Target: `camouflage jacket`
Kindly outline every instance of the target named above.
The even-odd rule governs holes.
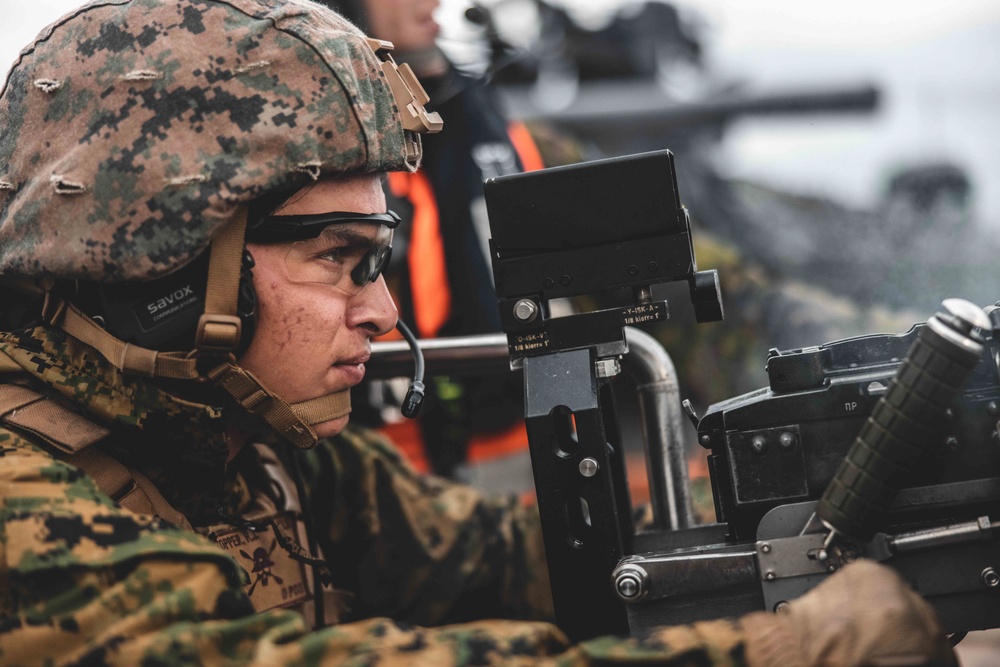
[[[738,622],[722,621],[666,629],[643,638],[600,638],[573,646],[553,624],[535,620],[481,620],[493,617],[536,619],[548,613],[547,582],[536,513],[511,501],[488,501],[469,488],[415,474],[388,443],[364,432],[349,431],[301,455],[301,477],[312,506],[316,545],[327,557],[335,585],[355,598],[342,623],[313,631],[302,615],[282,608],[256,614],[247,591],[254,582],[236,558],[185,525],[209,525],[221,514],[243,512],[255,475],[239,464],[242,454],[227,465],[222,409],[179,399],[145,380],[121,376],[89,348],[56,331],[40,329],[0,334],[0,395],[23,386],[40,391],[57,410],[52,422],[30,429],[14,410],[0,415],[0,661],[4,665],[122,664],[198,665],[426,664],[431,665],[649,663],[675,665],[743,665],[743,634]],[[129,512],[116,504],[44,435],[68,414],[77,444],[87,441],[149,478],[180,519]]]

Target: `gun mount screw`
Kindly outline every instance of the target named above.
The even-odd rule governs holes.
[[[948,451],[951,452],[955,451],[958,447],[959,443],[958,439],[954,436],[949,436],[946,440],[945,445]]]
[[[786,601],[780,601],[774,605],[774,613],[788,613],[790,610],[790,604]]]
[[[652,273],[654,273],[658,272],[659,267],[658,263],[654,261],[650,261],[647,266],[648,271]]]
[[[630,275],[635,275],[637,274],[639,270],[637,266],[633,264],[628,266],[627,270]]]
[[[563,274],[560,278],[560,282],[563,286],[567,286],[571,284],[572,282],[572,278],[571,276],[567,274]]]
[[[779,437],[779,445],[781,448],[786,450],[792,448],[796,443],[796,438],[794,434],[790,432],[786,431],[781,433]]]
[[[763,543],[760,548],[762,553],[770,553],[771,549],[771,545],[768,543]]]
[[[621,567],[617,572],[614,579],[615,590],[619,597],[626,601],[633,601],[643,597],[646,593],[648,578],[647,573],[640,566],[628,564]]]
[[[580,461],[578,468],[580,473],[583,477],[590,478],[597,474],[600,466],[597,460],[591,457],[586,457]]]
[[[997,416],[1000,411],[1000,405],[995,401],[990,401],[987,405],[987,409],[988,413],[992,416]]]
[[[616,357],[605,359],[600,359],[595,362],[595,375],[599,378],[607,378],[617,376],[621,371],[621,367],[619,359]]]
[[[553,279],[551,278],[545,278],[543,281],[543,285],[545,288],[549,288],[553,287],[555,283]]]
[[[710,445],[711,443],[711,437],[707,434],[703,434],[705,435],[700,436],[700,444],[706,447]]]
[[[826,563],[829,559],[829,554],[826,549],[821,549],[817,555],[817,560],[822,563]]]
[[[996,590],[1000,585],[1000,574],[992,567],[986,567],[981,574],[981,578],[984,585],[988,590]]]
[[[776,577],[775,571],[771,570],[767,570],[765,573],[765,579],[769,581],[773,581]]]
[[[752,438],[751,443],[751,447],[756,454],[761,454],[765,451],[767,442],[763,435],[757,435]]]
[[[533,300],[524,298],[517,301],[514,306],[513,313],[515,318],[523,322],[529,322],[535,319],[538,313],[538,306]]]
[[[623,597],[630,599],[635,597],[639,591],[639,587],[634,578],[625,576],[620,578],[617,584],[619,594]]]

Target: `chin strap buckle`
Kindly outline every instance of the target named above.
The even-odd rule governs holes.
[[[298,448],[307,449],[315,445],[318,439],[316,433],[294,412],[292,407],[280,398],[267,390],[253,374],[232,363],[224,363],[209,371],[208,378],[235,399],[246,412],[259,416],[278,433]]]
[[[216,313],[204,313],[199,320],[195,336],[195,348],[200,352],[228,354],[235,350],[240,341],[242,330],[242,322],[238,316],[220,314]]]

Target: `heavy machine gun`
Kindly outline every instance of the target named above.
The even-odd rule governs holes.
[[[699,322],[722,318],[717,275],[696,270],[688,215],[680,203],[670,152],[662,151],[493,179],[485,184],[498,300],[512,365],[524,371],[527,429],[558,622],[573,639],[780,608],[856,557],[875,558],[897,568],[938,610],[949,632],[1000,627],[1000,544],[993,535],[1000,526],[1000,445],[997,440],[1000,393],[998,374],[1000,314],[959,300],[946,300],[942,311],[905,334],[866,336],[798,350],[772,351],[768,361],[770,387],[711,406],[700,419],[688,408],[709,461],[718,523],[695,526],[654,517],[653,530],[635,530],[612,391],[620,357],[628,348],[623,326],[666,320],[668,304],[651,299],[653,284],[686,280]],[[550,300],[609,292],[625,295],[625,306],[552,318]]]

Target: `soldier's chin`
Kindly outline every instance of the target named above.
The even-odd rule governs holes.
[[[320,438],[327,438],[335,436],[341,432],[347,425],[349,421],[349,415],[315,424],[312,427]]]

